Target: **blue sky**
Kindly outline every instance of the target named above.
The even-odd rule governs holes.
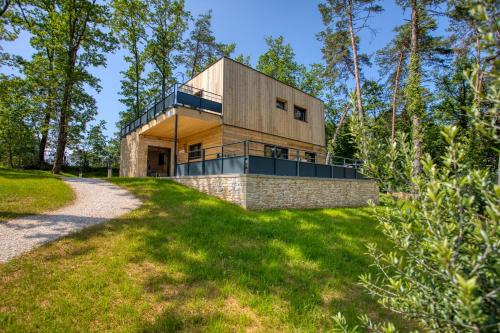
[[[275,36],[284,35],[285,41],[291,44],[296,54],[297,61],[304,64],[308,64],[321,61],[321,45],[316,38],[316,34],[323,29],[322,19],[316,5],[321,1],[301,0],[186,0],[186,8],[195,16],[212,8],[213,14],[212,24],[215,35],[220,42],[233,42],[237,44],[236,54],[250,55],[252,65],[255,65],[258,58],[266,49],[264,36]],[[118,119],[118,113],[123,108],[119,101],[120,79],[120,71],[126,68],[123,58],[123,50],[108,55],[108,64],[106,68],[97,68],[90,71],[101,80],[102,91],[98,94],[94,92],[99,112],[96,120],[104,119],[107,123],[107,134],[112,135],[116,130],[115,124]],[[403,12],[394,1],[381,1],[384,11],[372,19],[371,26],[377,31],[376,36],[367,31],[361,34],[360,51],[370,55],[388,43],[393,35],[393,28],[409,19],[409,12]],[[7,43],[2,41],[5,51],[28,57],[31,53],[28,41],[28,36],[24,35],[15,41]],[[378,79],[377,69],[373,67],[363,69],[368,79]]]

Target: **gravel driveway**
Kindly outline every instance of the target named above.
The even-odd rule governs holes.
[[[141,202],[126,190],[103,180],[79,178],[64,178],[65,182],[69,184],[76,193],[76,200],[71,204],[52,212],[19,218],[0,224],[0,263],[5,262],[44,243],[49,242],[91,225],[98,224],[121,215],[140,206]]]

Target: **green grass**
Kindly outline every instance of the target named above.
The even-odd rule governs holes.
[[[70,187],[59,178],[54,176],[46,171],[30,171],[0,168],[0,223],[13,218],[25,215],[40,213],[58,208],[71,202],[74,198],[74,194]]]
[[[105,331],[177,332],[181,331],[236,332],[240,331],[279,332],[303,331],[308,332],[328,331],[333,327],[332,316],[341,310],[353,324],[359,314],[367,313],[374,319],[395,321],[399,326],[405,326],[398,318],[382,310],[357,283],[360,274],[368,271],[371,260],[365,255],[365,243],[375,242],[387,249],[387,243],[376,228],[372,208],[250,212],[166,180],[114,178],[113,182],[129,189],[145,201],[141,208],[113,222],[91,228],[38,249],[0,267],[0,329],[7,332],[34,331],[44,332]]]

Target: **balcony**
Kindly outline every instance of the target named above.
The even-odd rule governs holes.
[[[246,140],[220,146],[208,147],[200,150],[181,153],[177,156],[176,171],[176,176],[191,176],[233,174],[252,174],[301,177],[355,179],[367,179],[359,170],[362,164],[361,160],[335,156],[329,156],[319,153],[311,153],[304,150],[278,146],[256,141]]]
[[[156,98],[137,119],[133,121],[121,128],[121,136],[124,137],[134,131],[149,123],[149,122],[173,107],[182,106],[198,110],[222,115],[222,96],[183,84],[175,84],[167,90],[164,98]]]

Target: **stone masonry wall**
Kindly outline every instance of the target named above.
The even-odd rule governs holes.
[[[281,208],[317,208],[365,206],[369,200],[378,203],[379,197],[378,186],[375,180],[349,179],[335,179],[300,177],[269,176],[263,175],[243,175],[236,174],[232,175],[194,176],[173,178],[181,184],[197,189],[200,191],[237,204],[247,209],[257,210]]]

